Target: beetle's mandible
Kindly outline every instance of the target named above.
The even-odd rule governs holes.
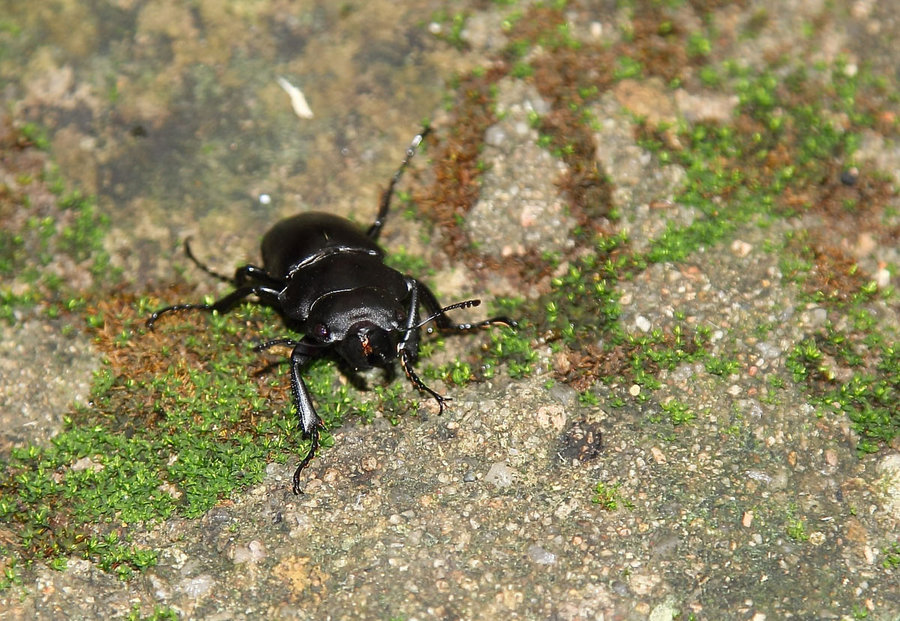
[[[333,350],[357,370],[389,366],[397,358],[411,383],[437,400],[441,412],[447,399],[425,385],[411,366],[417,360],[421,329],[431,321],[441,332],[464,332],[497,324],[516,327],[514,320],[500,316],[474,323],[454,323],[446,314],[449,310],[478,306],[481,300],[469,300],[442,307],[430,289],[412,276],[402,274],[384,264],[384,252],[376,242],[386,220],[395,186],[429,129],[427,125],[414,139],[383,195],[375,221],[365,232],[346,219],[328,213],[308,212],[281,220],[264,235],[261,245],[262,266],[242,265],[231,278],[215,272],[196,259],[185,240],[186,255],[203,271],[232,285],[235,290],[211,304],[179,304],[159,309],[148,318],[146,325],[150,330],[162,315],[178,311],[194,310],[227,312],[246,297],[255,296],[259,303],[275,308],[304,335],[301,339],[282,338],[259,344],[256,349],[261,350],[278,345],[291,346],[291,390],[302,430],[311,440],[310,450],[293,473],[292,487],[295,494],[300,494],[300,474],[317,452],[321,424],[302,376],[303,369],[311,360]],[[424,320],[420,319],[420,305],[429,313]]]

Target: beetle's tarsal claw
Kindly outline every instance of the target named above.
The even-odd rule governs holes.
[[[293,475],[292,480],[292,492],[296,495],[302,495],[303,493],[300,483],[300,477],[301,473],[304,468],[306,460],[304,459],[300,466],[298,466]]]
[[[508,317],[502,316],[498,316],[490,319],[485,322],[486,325],[494,325],[496,324],[504,326],[514,330],[518,328],[518,322]]]
[[[299,495],[303,493],[300,486],[300,476],[303,471],[316,454],[319,444],[319,440],[318,427],[313,427],[313,430],[309,433],[311,442],[310,450],[298,466],[295,471],[292,478],[292,490],[295,495]]]
[[[439,411],[438,415],[440,416],[443,414],[445,402],[453,400],[451,398],[443,396],[431,391],[435,399],[439,405]]]

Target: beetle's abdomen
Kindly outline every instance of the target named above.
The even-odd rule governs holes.
[[[332,214],[319,212],[307,212],[284,219],[274,225],[263,237],[261,249],[264,267],[269,274],[277,278],[285,278],[299,265],[314,258],[324,250],[331,248],[349,248],[373,254],[380,259],[384,255],[379,246],[360,229],[348,220]]]

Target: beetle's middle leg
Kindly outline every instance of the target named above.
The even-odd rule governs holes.
[[[146,322],[146,328],[152,330],[156,321],[163,315],[173,312],[179,312],[187,310],[201,310],[207,312],[217,311],[223,313],[228,312],[240,301],[251,295],[257,295],[263,303],[270,305],[276,305],[279,291],[258,285],[238,288],[227,295],[211,304],[178,304],[160,309],[150,315]]]
[[[432,389],[423,382],[415,372],[412,366],[411,356],[407,350],[401,349],[399,356],[400,362],[405,374],[409,380],[417,389],[428,393],[438,402],[439,408],[439,415],[443,415],[444,403],[452,399],[444,396]]]

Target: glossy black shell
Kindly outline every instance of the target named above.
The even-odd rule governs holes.
[[[346,219],[329,213],[315,212],[306,212],[284,219],[277,223],[264,235],[261,246],[264,267],[267,273],[276,278],[286,278],[300,265],[315,258],[330,249],[355,249],[376,256],[380,264],[384,254],[380,247],[361,229]]]
[[[285,286],[278,295],[279,304],[291,318],[305,324],[309,320],[315,304],[318,312],[314,315],[340,316],[345,324],[361,312],[374,318],[380,308],[403,309],[410,292],[409,278],[383,264],[384,252],[367,234],[348,220],[328,213],[308,212],[284,219],[272,227],[263,238],[262,249],[264,268],[269,275],[284,279]],[[380,318],[379,325],[386,330],[398,328],[397,321],[403,317]],[[336,314],[335,307],[343,304],[345,300],[350,300],[352,308]],[[335,330],[331,338],[340,338],[348,326],[332,326]],[[376,293],[378,298],[372,307],[362,303],[363,299]]]

